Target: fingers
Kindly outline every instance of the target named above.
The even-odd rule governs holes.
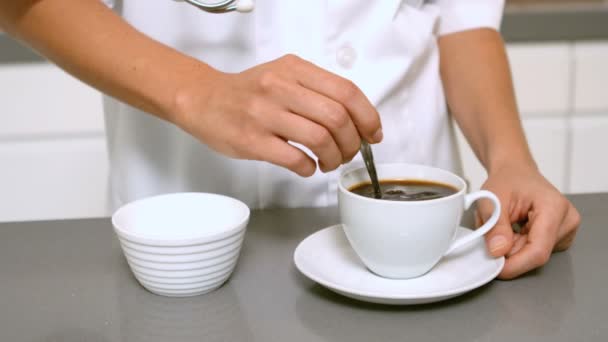
[[[561,252],[566,250],[571,247],[576,235],[576,231],[572,231],[559,241],[558,242],[555,246],[553,250],[555,252]]]
[[[521,239],[526,238],[526,242],[518,252],[511,253],[511,256],[507,258],[505,265],[498,277],[502,279],[512,279],[540,266],[544,265],[549,259],[558,235],[558,230],[564,218],[566,210],[562,211],[558,209],[545,207],[532,214],[528,223],[529,227],[528,235],[524,234]],[[560,215],[561,212],[565,213]]]
[[[514,236],[513,240],[513,244],[511,250],[507,253],[506,257],[510,257],[515,254],[519,252],[525,245],[527,242],[527,235],[525,234],[523,235],[515,233]]]
[[[280,88],[281,94],[278,94],[286,108],[292,112],[312,121],[327,129],[331,134],[341,154],[341,163],[345,163],[351,160],[358,153],[360,145],[360,137],[356,127],[347,110],[339,103],[329,98],[296,84],[289,83]],[[330,163],[336,167],[334,167],[321,158],[330,171],[341,164]]]
[[[294,63],[294,70],[296,73],[297,81],[303,86],[311,90],[326,96],[341,104],[348,112],[360,135],[370,143],[377,143],[381,141],[383,137],[379,114],[360,89],[351,81],[334,74],[319,67],[311,63],[291,55],[290,59],[297,59]]]
[[[291,145],[287,142],[275,136],[269,135],[258,145],[264,151],[257,151],[258,158],[256,159],[269,162],[283,167],[294,172],[299,175],[304,177],[308,177],[313,175],[316,169],[316,162],[301,150]]]
[[[320,125],[303,117],[287,112],[280,112],[272,115],[272,127],[268,127],[273,133],[287,140],[302,144],[307,147],[318,157],[320,169],[325,172],[335,169],[341,165],[343,160],[342,154],[339,149],[331,134],[327,129]]]
[[[191,123],[191,116],[187,116],[189,122],[183,126],[196,126],[197,136],[216,151],[237,158],[264,160],[284,167],[304,176],[311,176],[317,167],[315,161],[298,148],[289,144],[290,141],[304,145],[316,155],[321,171],[329,171],[352,159],[359,150],[361,137],[375,143],[382,139],[379,115],[362,91],[351,82],[292,55],[288,55],[277,60],[253,67],[240,73],[222,77],[216,86],[219,90],[210,95],[209,99],[191,103],[189,95],[180,100],[180,107],[184,107],[183,112],[197,112],[190,107],[197,105],[207,109],[204,122]],[[222,124],[229,129],[216,130]],[[228,92],[234,96],[225,97]]]
[[[485,236],[486,243],[489,253],[493,256],[497,257],[506,255],[511,249],[513,242],[513,232],[507,211],[503,210],[500,214],[498,222],[493,229],[488,232]],[[479,201],[476,212],[478,223],[485,222],[491,215],[494,209],[490,201]],[[508,200],[504,201],[501,197],[501,203],[508,204]]]
[[[485,237],[488,250],[491,255],[497,257],[506,255],[511,249],[513,244],[513,233],[511,225],[505,216],[501,215],[496,225],[492,230],[487,233]]]
[[[577,209],[571,204],[570,204],[566,215],[564,220],[560,226],[558,236],[558,242],[554,247],[553,251],[558,252],[563,251],[567,249],[571,246],[573,242],[577,232],[580,226],[581,221],[581,217]]]

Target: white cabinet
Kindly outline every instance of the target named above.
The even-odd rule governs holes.
[[[583,116],[574,118],[572,122],[572,155],[570,181],[571,189],[574,192],[608,192],[608,112],[607,110],[606,115],[590,116]]]
[[[0,65],[0,137],[5,139],[13,137],[21,139],[25,136],[39,137],[52,135],[57,136],[64,134],[74,134],[78,135],[94,133],[98,134],[103,132],[103,120],[100,94],[64,72],[58,68],[47,63],[27,63],[23,64],[10,64]]]
[[[567,163],[566,158],[567,154],[568,126],[565,118],[527,118],[523,123],[525,133],[533,155],[543,175],[555,186],[565,193],[567,189],[566,182]],[[457,134],[459,147],[463,164],[465,178],[469,181],[471,190],[478,190],[481,186],[487,177],[487,173],[466,142],[462,134],[458,129]]]
[[[569,193],[608,191],[608,155],[605,150],[608,145],[608,42],[580,42],[574,43],[565,42],[541,44],[509,44],[508,48],[515,88],[524,128],[532,152],[542,173],[561,191]],[[459,142],[463,163],[465,176],[470,182],[473,189],[478,188],[486,178],[486,173],[466,144],[463,137],[459,134]]]
[[[592,42],[588,43],[578,43],[574,45],[575,75],[573,88],[574,92],[574,103],[575,113],[579,114],[592,112],[597,113],[606,113],[608,108],[608,42]]]
[[[0,65],[0,221],[35,220],[43,219],[89,217],[107,215],[107,180],[108,166],[103,124],[100,94],[52,65],[44,63]]]
[[[542,174],[557,188],[563,192],[568,192],[566,175],[569,164],[566,159],[568,154],[568,126],[565,118],[526,118],[523,122],[525,133],[533,156]]]
[[[507,46],[517,101],[522,117],[522,123],[532,153],[543,175],[561,191],[568,192],[567,172],[568,164],[567,158],[569,147],[569,137],[568,116],[571,110],[572,46],[567,43],[524,43],[522,44],[512,44]],[[479,189],[487,177],[487,174],[465,141],[461,132],[457,131],[458,141],[464,169],[464,174],[473,190]]]
[[[512,71],[514,86],[520,111],[527,116],[554,114],[565,114],[570,106],[571,63],[571,45],[564,43],[529,43],[525,44],[512,44],[508,46],[508,55]]]
[[[102,135],[84,138],[54,139],[35,141],[3,141],[0,145],[0,160],[2,164],[0,172],[0,221],[13,221],[47,219],[64,218],[97,217],[106,215],[108,211],[107,200],[107,177],[108,167],[105,141]]]

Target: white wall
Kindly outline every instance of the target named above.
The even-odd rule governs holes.
[[[49,64],[0,64],[0,221],[107,216],[107,175],[108,169],[100,97],[98,93]],[[589,43],[510,44],[508,49],[525,130],[533,152],[544,174],[561,190],[568,193],[608,191],[608,159],[605,151],[608,144],[608,41]],[[465,174],[472,184],[472,188],[478,188],[485,178],[485,173],[460,135],[459,140],[465,167]]]

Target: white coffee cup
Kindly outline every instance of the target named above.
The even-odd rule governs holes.
[[[398,163],[394,164],[377,164],[377,172],[379,180],[423,180],[449,185],[457,189],[456,193],[442,198],[417,201],[394,201],[370,198],[352,193],[349,189],[358,184],[370,181],[366,168],[359,168],[346,171],[340,175],[338,197],[340,219],[347,237],[352,247],[363,262],[371,271],[383,277],[403,279],[420,276],[431,270],[441,258],[470,242],[483,236],[496,224],[500,213],[500,202],[494,194],[484,190],[466,194],[466,182],[457,175],[442,169],[420,165]],[[494,210],[490,218],[480,227],[472,233],[455,240],[455,236],[464,210],[469,208],[473,202],[483,198],[489,199],[494,205]]]

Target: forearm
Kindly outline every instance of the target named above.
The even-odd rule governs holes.
[[[136,30],[98,0],[25,0],[23,1],[5,1],[0,4],[0,27],[12,35],[28,44],[55,63],[78,78],[106,93],[136,107],[170,121],[176,122],[175,102],[180,88],[190,81],[204,82],[215,71],[208,66],[155,41]]]
[[[520,163],[536,167],[528,147],[517,110],[510,71],[503,41],[498,32],[488,29],[480,29],[457,33],[441,37],[439,43],[441,62],[441,74],[448,104],[451,112],[477,156],[488,172],[499,168],[507,163]]]

